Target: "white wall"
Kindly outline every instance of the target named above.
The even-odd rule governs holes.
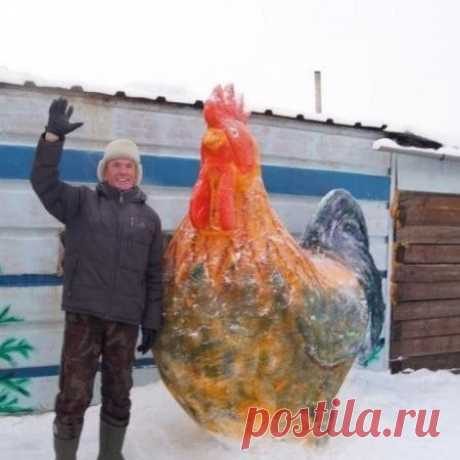
[[[116,137],[131,137],[139,143],[142,154],[199,158],[200,139],[204,128],[201,111],[191,108],[74,93],[70,95],[64,92],[75,107],[74,121],[85,121],[85,126],[68,137],[66,148],[102,150],[105,144]],[[390,155],[372,151],[372,143],[379,135],[368,131],[259,116],[252,117],[251,126],[261,146],[262,161],[266,164],[387,176],[390,165]],[[45,275],[56,275],[58,256],[58,232],[61,225],[43,209],[27,180],[1,179],[2,158],[0,154],[0,275],[40,274]],[[27,341],[33,348],[27,358],[16,353],[14,365],[18,368],[36,368],[58,365],[62,338],[62,325],[63,315],[59,308],[61,291],[60,286],[40,286],[36,287],[0,287],[0,313],[5,305],[11,305],[10,314],[23,320],[0,327],[0,344],[11,338]],[[58,92],[20,88],[0,88],[0,145],[34,145],[46,122],[48,106]],[[148,195],[150,204],[159,212],[165,231],[173,231],[187,210],[190,188],[148,186],[144,188]],[[360,200],[369,228],[372,253],[380,270],[387,270],[387,242],[389,223],[387,201]],[[320,200],[318,196],[296,196],[280,194],[271,196],[272,204],[289,230],[299,236]],[[17,395],[22,406],[39,410],[52,408],[57,381],[55,377],[32,377],[28,383],[30,396]],[[135,371],[135,380],[138,385],[158,377],[153,369]],[[0,362],[0,369],[9,367],[5,362]]]

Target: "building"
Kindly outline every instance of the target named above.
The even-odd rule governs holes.
[[[198,172],[200,139],[204,129],[201,100],[191,104],[168,102],[163,98],[151,99],[126,97],[122,92],[115,95],[85,92],[80,88],[73,89],[41,87],[28,82],[24,84],[0,83],[0,327],[0,396],[6,395],[0,406],[0,413],[51,409],[56,390],[62,336],[63,314],[60,310],[59,241],[60,224],[45,211],[34,194],[28,181],[35,144],[47,121],[47,110],[52,99],[60,95],[69,99],[75,108],[74,121],[85,121],[85,126],[68,137],[61,167],[62,178],[67,181],[89,184],[96,182],[96,168],[104,145],[115,137],[131,137],[139,144],[144,166],[143,188],[148,194],[150,204],[159,212],[166,233],[171,233],[187,211],[190,191]],[[424,321],[424,317],[406,313],[393,318],[391,353],[390,342],[391,308],[388,278],[392,276],[393,253],[399,253],[399,238],[394,242],[393,222],[390,216],[390,203],[403,183],[402,190],[424,189],[424,174],[418,174],[421,159],[396,154],[388,145],[373,145],[378,139],[391,137],[400,143],[411,145],[426,153],[425,147],[441,147],[428,140],[408,134],[385,132],[385,126],[367,127],[360,124],[339,124],[330,119],[308,120],[300,115],[294,118],[278,116],[267,112],[251,114],[250,126],[261,147],[264,180],[273,206],[291,233],[299,237],[322,196],[333,188],[346,188],[359,200],[367,220],[372,254],[384,280],[383,285],[387,308],[383,337],[386,346],[376,351],[366,365],[373,368],[399,370],[406,367],[404,353],[416,350],[416,358],[406,362],[421,368],[425,361],[418,358],[420,353],[436,354],[436,345],[425,349],[405,344],[406,339],[420,341],[412,321]],[[425,191],[458,191],[459,187],[449,190],[459,162],[423,159],[423,171],[434,178],[442,168],[441,183]],[[139,385],[152,380],[152,359],[139,357],[136,362],[135,381]],[[455,361],[445,361],[459,367],[460,343],[460,321],[450,330],[459,335],[441,350],[443,355],[457,352]],[[450,301],[453,307],[443,306],[442,312],[460,312],[460,305]],[[410,310],[395,296],[396,311]],[[444,273],[452,284],[453,273],[441,271],[436,276],[444,281]],[[395,272],[397,281],[409,275],[398,268]],[[429,307],[418,306],[416,311],[426,311]],[[431,280],[425,268],[425,282]],[[406,149],[398,144],[391,145],[396,149]],[[1,388],[2,381],[12,384]]]

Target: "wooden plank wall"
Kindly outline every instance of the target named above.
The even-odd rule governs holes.
[[[390,367],[393,373],[408,368],[417,369],[423,368],[434,369],[460,369],[460,195],[399,191],[396,196],[392,209],[396,223],[394,261],[391,292],[392,314],[390,356]]]

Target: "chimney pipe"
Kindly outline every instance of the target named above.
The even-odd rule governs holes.
[[[321,71],[314,71],[315,89],[315,112],[319,114],[322,113],[322,104],[321,83]]]

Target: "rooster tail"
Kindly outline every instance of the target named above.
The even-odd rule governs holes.
[[[307,227],[301,241],[301,246],[308,250],[334,254],[344,261],[357,275],[365,294],[369,312],[370,322],[366,339],[360,354],[360,363],[366,365],[374,359],[384,344],[384,339],[380,337],[383,325],[385,306],[382,295],[382,287],[381,276],[369,251],[369,240],[367,228],[363,213],[358,203],[347,190],[340,189],[330,191],[321,201],[318,210]]]

